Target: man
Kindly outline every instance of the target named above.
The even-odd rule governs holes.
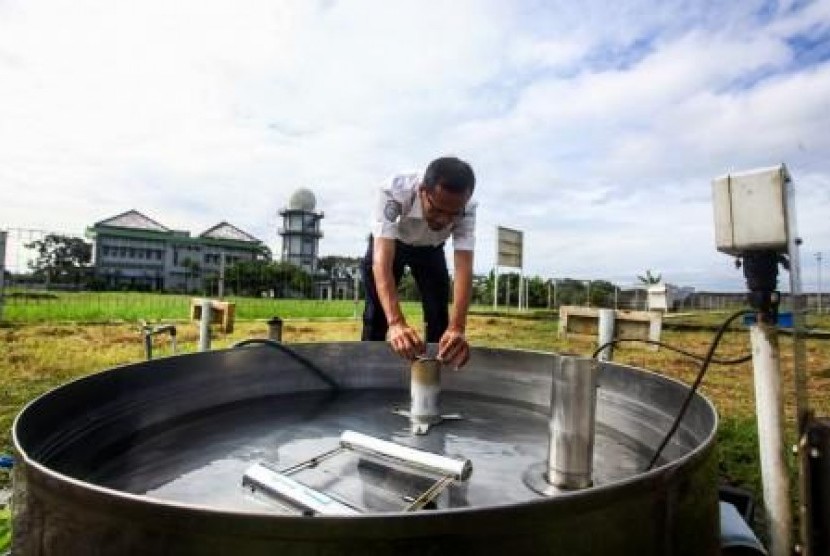
[[[420,292],[426,325],[426,342],[438,343],[438,358],[457,369],[465,365],[469,357],[469,346],[465,337],[467,314],[471,298],[476,203],[470,201],[475,185],[475,176],[469,164],[454,157],[442,157],[431,162],[422,177],[417,174],[399,174],[381,188],[373,218],[369,245],[361,268],[366,290],[362,340],[384,341],[387,335],[392,349],[401,356],[411,361],[425,352],[426,346],[415,329],[405,321],[396,291],[405,267],[409,267]],[[449,278],[443,244],[451,235],[453,240],[455,277],[453,295],[454,302],[451,318],[448,310],[449,296]]]

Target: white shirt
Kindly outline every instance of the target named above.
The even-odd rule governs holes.
[[[372,215],[371,232],[376,237],[396,239],[406,244],[416,246],[437,246],[452,236],[454,250],[473,251],[475,244],[475,213],[477,204],[474,200],[468,202],[462,214],[454,219],[446,228],[437,231],[431,230],[423,217],[423,209],[418,191],[423,177],[416,173],[395,175],[379,189],[376,205]]]

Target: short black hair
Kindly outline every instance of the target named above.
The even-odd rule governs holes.
[[[439,184],[447,191],[458,194],[472,194],[475,187],[475,176],[471,167],[468,163],[455,157],[442,157],[434,160],[428,165],[423,178],[423,186],[427,189],[432,190]]]

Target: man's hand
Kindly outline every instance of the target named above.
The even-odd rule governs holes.
[[[469,358],[469,345],[464,335],[464,330],[458,327],[450,326],[442,336],[438,345],[438,357],[444,364],[452,366],[457,370],[465,365]]]
[[[400,356],[408,360],[412,361],[425,352],[426,347],[415,330],[404,322],[389,325],[389,342],[393,350]]]

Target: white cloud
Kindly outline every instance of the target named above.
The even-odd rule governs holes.
[[[799,187],[799,227],[810,250],[830,250],[830,230],[820,207],[830,201],[827,130],[830,120],[830,69],[827,62],[803,62],[789,39],[796,34],[819,38],[830,26],[830,2],[779,5],[772,11],[763,3],[543,2],[324,2],[292,1],[103,3],[55,1],[0,3],[0,226],[81,231],[96,221],[135,207],[171,227],[199,232],[225,219],[276,246],[277,211],[298,187],[312,188],[325,215],[322,254],[361,254],[371,196],[378,181],[396,170],[423,167],[432,157],[449,152],[469,159],[477,170],[480,207],[478,271],[490,270],[496,224],[526,229],[530,274],[631,280],[649,267],[680,283],[740,287],[740,276],[714,248],[709,189],[712,178],[725,172],[787,161]]]

